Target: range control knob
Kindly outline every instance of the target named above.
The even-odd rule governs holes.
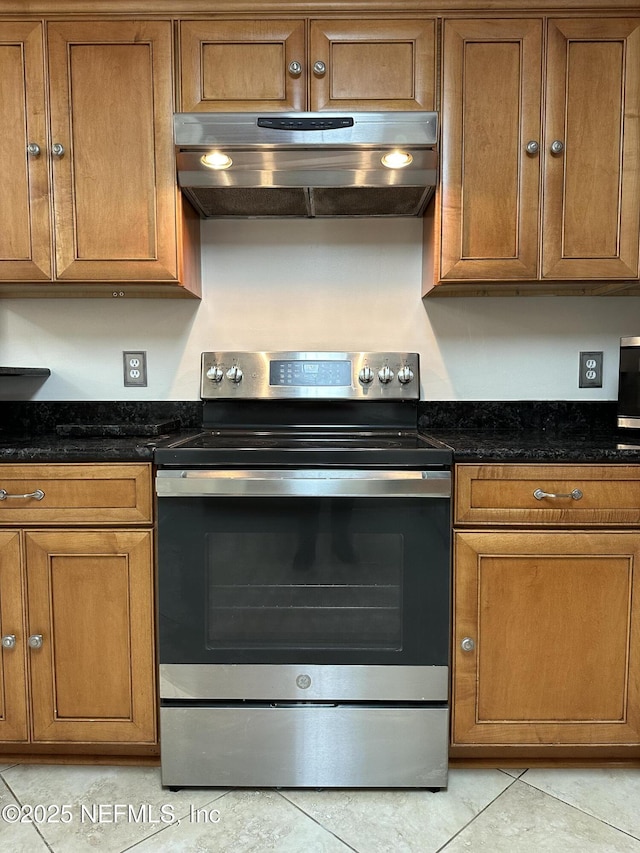
[[[359,378],[360,382],[364,384],[368,384],[372,382],[374,378],[374,373],[371,367],[365,365],[359,372]]]
[[[385,365],[379,370],[378,375],[379,380],[383,384],[388,384],[393,380],[394,376],[393,372],[389,366]]]
[[[213,365],[207,370],[206,375],[208,379],[216,383],[220,383],[223,377],[223,372],[221,368],[215,365]]]
[[[243,377],[243,373],[240,367],[234,365],[227,370],[226,375],[227,379],[235,383],[240,383]]]
[[[407,365],[405,365],[400,368],[398,372],[397,377],[400,383],[404,385],[409,383],[413,380],[414,376],[413,370]]]

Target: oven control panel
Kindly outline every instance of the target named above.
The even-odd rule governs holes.
[[[285,351],[281,352],[202,352],[201,379],[201,396],[202,400],[221,399],[363,399],[418,400],[420,392],[419,353],[380,352],[360,352]]]

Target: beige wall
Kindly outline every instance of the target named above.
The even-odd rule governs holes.
[[[80,400],[85,399],[198,399],[199,353],[209,349],[407,349],[421,352],[423,399],[614,399],[617,393],[617,348],[620,335],[640,334],[640,298],[550,297],[421,299],[421,220],[366,220],[212,221],[202,222],[203,300],[0,300],[0,365],[49,366],[53,375],[39,386],[20,380],[0,380],[0,399]],[[147,389],[124,389],[122,378],[122,349],[147,349],[149,381]],[[583,390],[577,388],[579,350],[604,350],[604,388]]]

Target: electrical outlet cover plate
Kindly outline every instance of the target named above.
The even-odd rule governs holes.
[[[124,383],[125,387],[147,387],[147,370],[146,351],[123,351]]]
[[[600,388],[603,384],[603,352],[599,351],[591,351],[587,352],[580,352],[579,383],[579,388]]]

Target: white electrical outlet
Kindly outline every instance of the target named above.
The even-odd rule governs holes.
[[[603,352],[599,351],[591,351],[589,352],[580,352],[579,383],[579,388],[596,387],[602,387],[603,383]]]
[[[124,375],[124,385],[135,387],[147,387],[147,368],[146,351],[123,351]]]

